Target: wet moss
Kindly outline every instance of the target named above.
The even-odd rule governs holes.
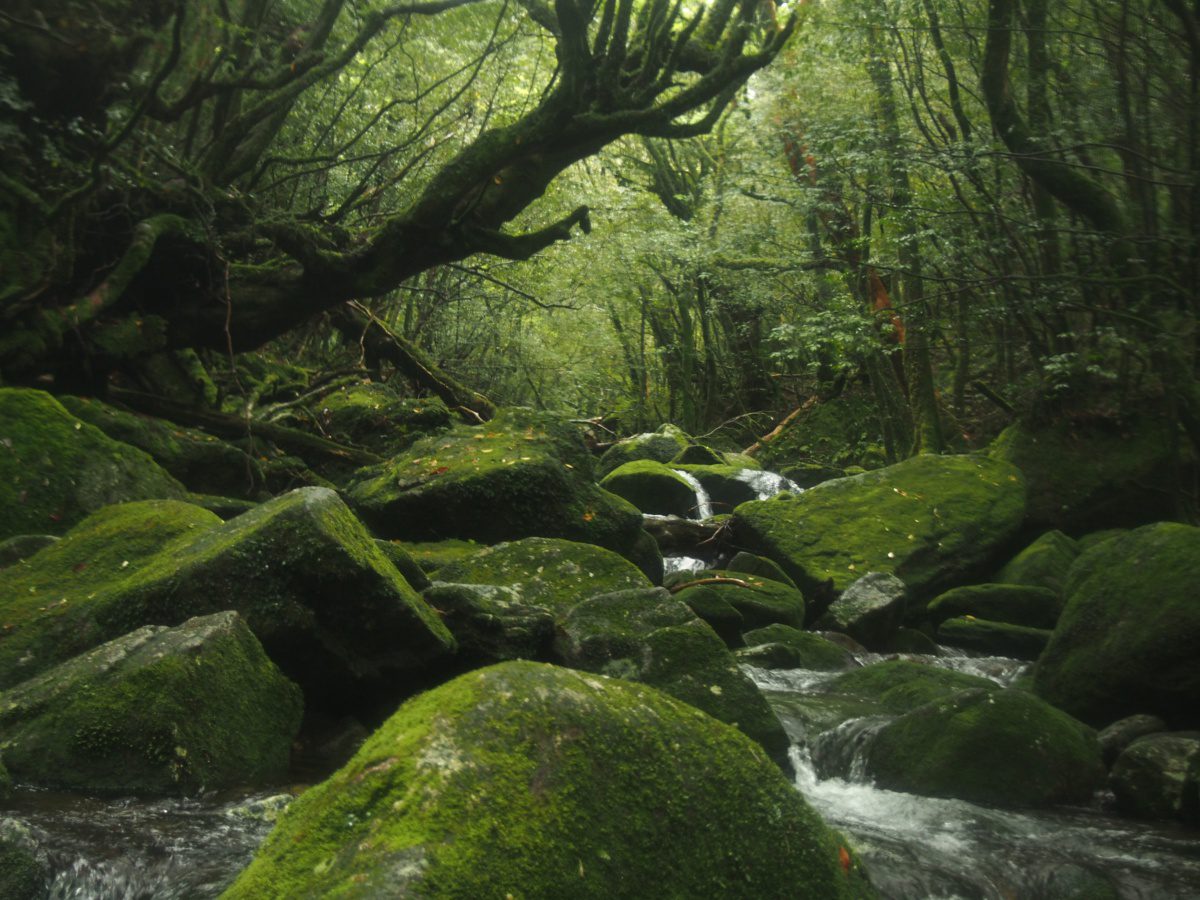
[[[118,502],[151,498],[182,499],[187,490],[142,451],[110,439],[99,430],[70,414],[57,400],[42,391],[0,387],[0,539],[14,535],[34,533],[61,534],[101,507]]]
[[[665,464],[671,461],[688,443],[688,437],[677,430],[672,431],[640,434],[617,442],[610,446],[597,462],[596,469],[597,477],[602,478],[626,463],[637,460],[650,460]]]
[[[1047,588],[1061,594],[1066,575],[1081,549],[1078,543],[1060,531],[1053,530],[1043,534],[1008,562],[995,578],[996,582]]]
[[[737,731],[650,688],[531,663],[510,663],[466,675],[406,704],[363,747],[346,767],[293,802],[251,865],[224,895],[228,900],[302,896],[527,897],[646,897],[837,898],[872,895],[854,869],[849,878],[837,864],[840,842],[756,746]]]
[[[782,624],[803,629],[805,617],[805,599],[798,589],[759,576],[721,570],[705,570],[695,574],[690,580],[701,583],[708,579],[721,579],[724,583],[702,583],[678,591],[677,598],[690,605],[694,591],[703,590],[703,596],[720,598],[741,615],[743,630],[758,628],[773,624]]]
[[[629,501],[643,513],[688,517],[695,512],[697,498],[693,487],[677,473],[667,466],[653,460],[635,460],[624,464],[612,471],[601,480],[601,487]]]
[[[761,646],[782,647],[786,652],[774,651],[772,668],[800,668],[823,671],[834,671],[844,669],[853,664],[853,658],[845,649],[819,635],[782,624],[775,624],[747,631],[743,636],[748,649],[746,654],[739,654],[739,659],[757,665],[762,665],[756,659],[763,658],[763,653],[757,658],[747,654]]]
[[[260,785],[286,776],[292,741],[299,727],[302,708],[301,692],[280,674],[244,623],[232,612],[192,620],[174,629],[146,627],[43,673],[0,695],[0,747],[10,768],[23,783],[105,792],[186,793],[237,785]]]
[[[786,502],[778,499],[746,503],[736,509],[732,523],[735,540],[744,548],[777,561],[810,600],[845,590],[858,577],[870,571],[892,573],[904,581],[915,600],[966,579],[985,566],[1018,530],[1024,516],[1025,488],[1020,472],[1010,465],[983,457],[922,455],[884,469],[823,483]]]
[[[871,742],[867,754],[867,770],[880,786],[924,795],[950,797],[1005,807],[1038,806],[1087,801],[1103,781],[1104,773],[1095,731],[1022,690],[967,690],[920,706],[884,727]]]
[[[965,690],[995,691],[1001,689],[990,680],[920,663],[903,660],[891,660],[856,669],[838,677],[828,685],[830,691],[868,699],[895,713],[905,713],[931,702]]]
[[[1041,629],[1053,628],[1061,612],[1062,602],[1058,593],[1048,588],[1015,584],[989,583],[954,588],[930,601],[925,610],[924,617],[935,623],[940,623],[949,618],[966,616]]]
[[[394,390],[383,384],[365,383],[345,387],[324,396],[320,402],[319,418],[324,432],[332,439],[344,443],[361,446],[381,454],[390,455],[403,451],[421,437],[448,431],[452,424],[452,415],[444,403],[436,397],[412,399],[398,397]]]
[[[1044,650],[1051,636],[1051,630],[967,616],[946,619],[938,626],[936,634],[939,641],[944,644],[994,655],[1034,661]]]
[[[649,586],[648,580],[632,563],[615,553],[592,545],[552,538],[528,538],[484,549],[472,556],[444,567],[438,571],[438,581],[515,587],[525,604],[544,607],[559,617],[582,601],[594,596],[622,590]]]

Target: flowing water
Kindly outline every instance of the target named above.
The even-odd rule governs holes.
[[[1081,879],[1097,878],[1110,884],[1123,900],[1178,900],[1200,898],[1200,834],[1196,830],[1118,818],[1102,811],[1099,801],[1091,807],[1030,811],[997,810],[961,801],[921,797],[874,787],[863,774],[857,751],[886,720],[876,716],[852,720],[812,741],[806,740],[807,719],[797,711],[833,674],[800,670],[770,672],[747,666],[746,670],[767,695],[793,740],[792,755],[799,790],[830,824],[846,834],[862,857],[880,895],[891,900],[977,900],[1054,900],[1075,895]],[[1010,685],[1023,671],[1024,664],[1002,658],[959,655],[919,659]],[[817,772],[833,770],[849,771],[848,778],[821,778]],[[818,768],[813,757],[825,757]]]
[[[20,790],[0,809],[0,819],[13,818],[28,826],[53,875],[49,893],[51,900],[192,900],[217,896],[249,861],[271,827],[273,818],[290,798],[285,795],[217,796],[200,799],[98,799],[72,794],[38,790]]]
[[[695,476],[686,471],[675,469],[674,472],[691,486],[696,496],[696,503],[692,511],[690,518],[701,520],[711,517],[713,513],[710,496],[707,491]]]

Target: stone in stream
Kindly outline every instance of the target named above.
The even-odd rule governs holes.
[[[661,515],[674,515],[684,518],[693,517],[697,507],[697,496],[693,486],[678,473],[666,465],[653,460],[636,460],[624,464],[611,472],[600,481],[600,486],[630,502],[644,514]]]
[[[763,746],[769,756],[787,772],[792,771],[788,756],[789,740],[770,706],[753,682],[741,670],[737,661],[716,633],[684,604],[660,588],[625,591],[594,597],[574,607],[557,625],[554,661],[567,666],[648,684],[737,728]]]
[[[1081,550],[1080,544],[1059,530],[1052,530],[1043,534],[1008,562],[994,578],[994,582],[1045,588],[1060,595],[1068,571]]]
[[[735,654],[739,661],[762,668],[801,669],[824,671],[834,671],[850,668],[855,664],[852,654],[844,648],[819,635],[782,624],[775,624],[747,631],[743,636],[746,646]]]
[[[1166,723],[1159,717],[1142,714],[1130,716],[1115,722],[1101,730],[1098,735],[1105,764],[1110,767],[1121,753],[1134,741],[1144,736],[1168,730]]]
[[[1039,629],[1051,629],[1055,626],[1063,606],[1058,592],[1046,587],[998,583],[959,586],[941,594],[926,605],[924,617],[936,625],[952,617],[965,616]]]
[[[8,900],[43,900],[47,897],[52,875],[47,855],[40,842],[28,826],[15,818],[0,818],[0,896]]]
[[[797,588],[754,575],[718,570],[703,570],[692,575],[673,586],[677,599],[687,604],[702,618],[707,620],[717,612],[716,620],[710,622],[721,633],[728,623],[720,604],[727,605],[737,613],[741,621],[740,630],[744,631],[774,624],[783,624],[802,629],[805,619],[805,598]],[[736,646],[743,644],[740,638]]]
[[[0,694],[0,734],[5,764],[18,782],[48,787],[116,793],[163,794],[257,785],[282,779],[287,773],[292,742],[299,728],[303,704],[300,690],[280,673],[236,612],[224,612],[189,620],[178,627],[146,626],[55,667]]]
[[[484,426],[456,426],[444,434],[423,438],[402,453],[381,464],[360,469],[349,481],[345,494],[363,520],[381,537],[411,541],[434,541],[449,538],[469,539],[491,544],[531,537],[559,538],[594,544],[614,551],[635,562],[653,581],[662,581],[662,559],[654,540],[642,528],[642,516],[631,503],[597,486],[592,479],[592,459],[576,427],[560,416],[518,408],[505,408]]]
[[[439,615],[456,640],[459,649],[454,660],[462,667],[479,667],[513,659],[548,659],[555,629],[555,616],[547,606],[527,600],[519,585],[468,584],[436,582],[423,592],[424,599]]]
[[[1011,465],[979,456],[945,456],[921,455],[883,469],[823,483],[786,502],[779,499],[750,502],[736,508],[731,525],[736,542],[744,548],[777,561],[811,601],[827,603],[859,577],[871,571],[892,573],[904,581],[916,601],[966,580],[986,566],[1019,529],[1025,513],[1025,484],[1020,472]]]
[[[1013,689],[962,691],[913,709],[881,728],[871,739],[865,751],[865,769],[879,787],[930,796],[949,797],[1001,807],[1024,807],[1086,802],[1103,782],[1104,772],[1095,731],[1023,690]]]
[[[948,697],[965,690],[1000,691],[999,685],[987,679],[919,662],[904,660],[888,660],[853,670],[837,677],[827,687],[828,692],[845,694],[872,701],[883,710],[898,714],[908,712],[932,701]]]
[[[77,654],[148,624],[176,625],[193,616],[236,608],[279,668],[303,687],[310,703],[353,704],[370,688],[404,693],[404,678],[448,657],[455,643],[436,615],[408,585],[334,491],[306,487],[280,497],[226,523],[199,507],[166,501],[125,504],[100,510],[57,543],[29,560],[0,571],[0,621],[7,627],[0,645],[0,687],[11,686]]]
[[[252,862],[223,896],[228,900],[325,896],[364,897],[389,896],[586,898],[730,896],[824,900],[874,896],[854,857],[752,740],[701,712],[643,685],[534,663],[512,662],[473,672],[407,702],[367,742],[343,769],[299,797],[287,810]]]
[[[1118,808],[1125,814],[1141,818],[1172,819],[1200,825],[1200,732],[1163,732],[1144,736],[1135,740],[1119,755],[1110,773],[1109,784],[1114,794]]]
[[[664,464],[669,462],[684,449],[688,446],[689,440],[686,434],[674,426],[667,425],[656,432],[639,434],[613,443],[605,452],[596,463],[596,476],[602,478],[626,463],[637,460],[652,460]]]
[[[744,573],[784,584],[790,587],[797,587],[794,583],[778,564],[772,560],[739,550],[725,567],[729,573]]]
[[[947,619],[938,626],[936,633],[937,640],[942,644],[976,651],[993,656],[1001,656],[1025,660],[1036,660],[1046,647],[1051,637],[1050,630],[987,620],[970,616],[961,616]]]
[[[831,604],[815,624],[817,628],[845,633],[868,649],[877,651],[883,648],[899,628],[905,616],[908,592],[905,583],[891,573],[869,572],[850,584]]]
[[[143,451],[109,438],[104,433],[68,412],[56,399],[41,391],[18,388],[0,388],[0,539],[22,534],[62,534],[93,512],[112,503],[153,498],[184,499],[187,490]]]
[[[1200,727],[1200,668],[1196,648],[1200,646],[1200,603],[1196,603],[1196,587],[1200,580],[1200,528],[1174,523],[1157,523],[1120,535],[1084,551],[1071,569],[1065,587],[1066,605],[1050,641],[1035,667],[1033,690],[1049,702],[1098,727],[1129,715],[1144,713],[1162,717],[1173,729]]]

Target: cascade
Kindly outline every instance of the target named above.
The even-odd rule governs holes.
[[[672,470],[689,484],[695,493],[696,497],[695,513],[691,518],[702,520],[709,518],[713,514],[710,497],[707,491],[695,476],[683,470],[676,469]]]

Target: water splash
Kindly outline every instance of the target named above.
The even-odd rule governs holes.
[[[780,474],[764,470],[748,469],[740,469],[732,476],[737,480],[747,485],[756,492],[758,500],[769,499],[784,491],[797,494],[803,493],[804,489],[793,481]]]
[[[699,572],[706,568],[706,562],[698,558],[687,556],[665,556],[663,560],[664,570],[664,578],[674,574]]]

